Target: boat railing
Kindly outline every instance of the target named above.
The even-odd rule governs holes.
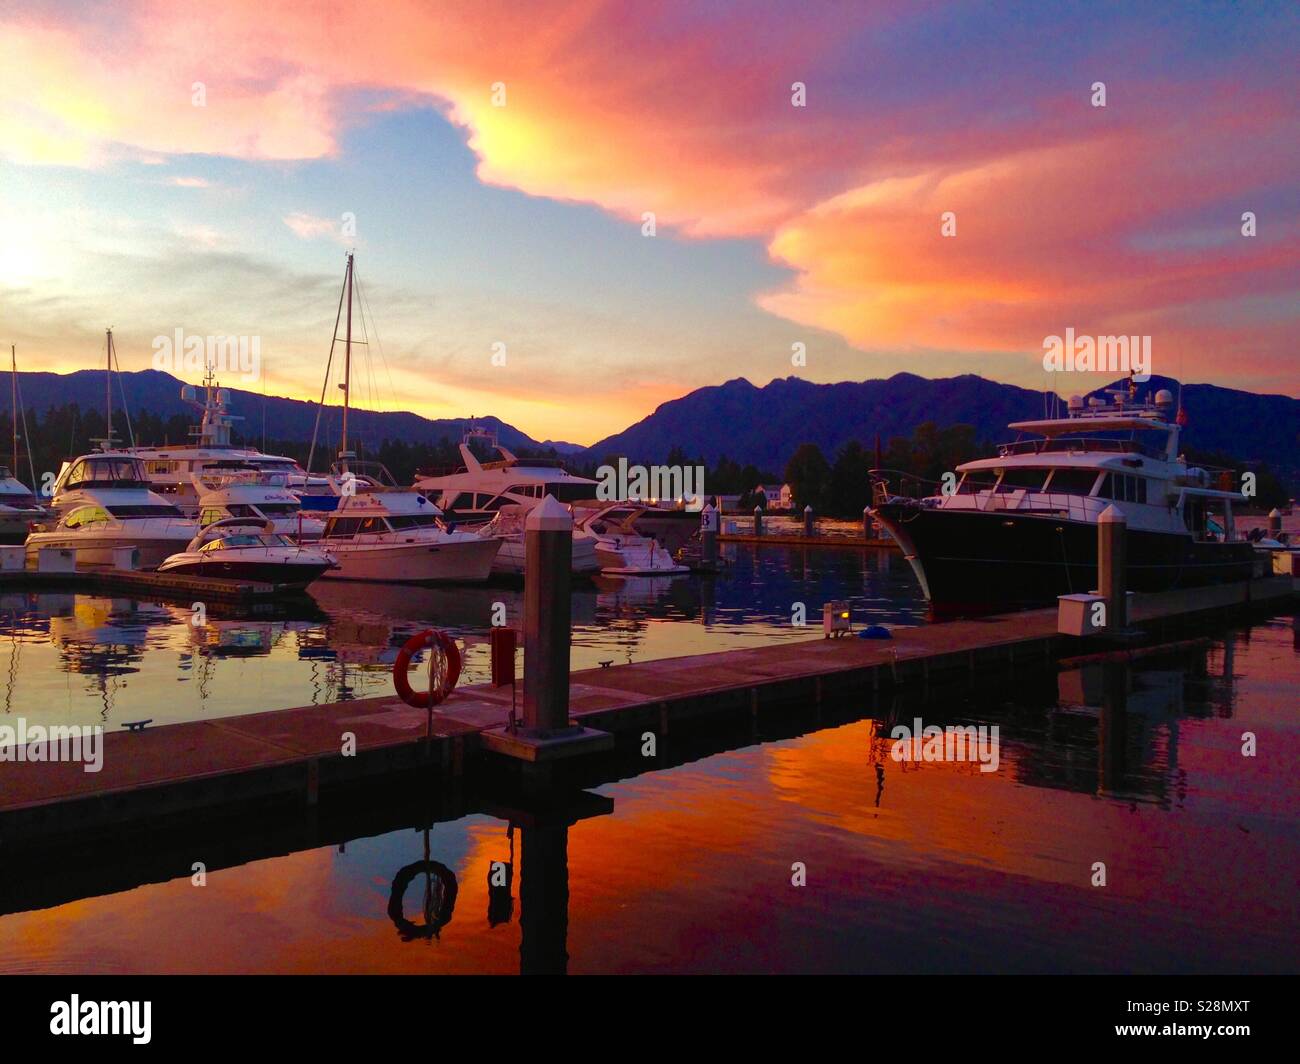
[[[881,468],[868,470],[872,488],[872,500],[875,505],[881,505],[892,499],[904,498],[909,499],[920,499],[941,494],[942,486],[939,481],[930,480],[905,471]]]
[[[1099,451],[1117,453],[1135,453],[1154,458],[1161,457],[1161,452],[1134,440],[1103,439],[1092,437],[1052,437],[1048,438],[1012,441],[998,445],[998,457],[1005,457],[1028,454],[1063,453],[1083,453]]]

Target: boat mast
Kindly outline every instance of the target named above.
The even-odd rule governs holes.
[[[11,382],[12,404],[13,434],[13,458],[12,467],[15,476],[17,475],[19,454],[18,447],[18,414],[17,391],[16,362],[16,345],[11,344]]]
[[[348,456],[348,418],[350,399],[350,368],[352,337],[352,308],[354,257],[353,253],[349,253],[347,261],[347,306],[345,352],[345,370],[343,388],[344,396],[341,433],[341,446],[339,454],[341,467],[345,472]]]
[[[106,332],[106,430],[104,444],[106,450],[111,449],[113,440],[111,386],[113,362],[112,353],[112,331],[110,327]]]

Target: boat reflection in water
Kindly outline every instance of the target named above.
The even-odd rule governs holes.
[[[1275,888],[1300,872],[1296,782],[1239,754],[1243,730],[1287,764],[1299,753],[1290,703],[1277,697],[1300,682],[1294,618],[1285,616],[1147,659],[1008,671],[1005,683],[920,687],[839,704],[768,707],[702,728],[675,727],[647,760],[637,744],[583,770],[558,805],[538,809],[523,798],[470,796],[424,777],[334,797],[323,791],[319,808],[269,811],[254,833],[214,820],[163,831],[80,840],[38,861],[7,861],[0,887],[0,968],[84,966],[100,953],[95,928],[113,926],[115,971],[605,972],[638,971],[1286,971],[1297,947],[1294,899]],[[897,762],[891,755],[891,728],[919,717],[930,723],[998,726],[1000,769],[983,774],[975,764]],[[222,889],[194,892],[189,869],[198,846]],[[790,885],[793,860],[807,865],[809,894]],[[1097,862],[1107,868],[1106,890],[1091,884]]]

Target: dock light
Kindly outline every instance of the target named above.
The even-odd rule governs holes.
[[[832,601],[824,604],[823,611],[823,631],[826,638],[839,637],[851,631],[851,614],[848,604],[842,601]]]

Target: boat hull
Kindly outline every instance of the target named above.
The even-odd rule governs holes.
[[[282,562],[267,562],[247,561],[223,562],[205,560],[184,562],[176,565],[160,567],[159,572],[196,577],[272,584],[285,588],[302,589],[321,577],[329,568],[329,564],[286,564]]]
[[[1097,525],[1050,516],[1023,515],[1002,510],[989,512],[922,508],[889,502],[872,511],[896,539],[914,569],[935,616],[960,616],[1035,608],[1053,604],[1059,595],[1093,591],[1097,586]],[[1127,529],[1127,589],[1137,592],[1156,592],[1245,580],[1251,577],[1255,565],[1253,547],[1247,542],[1220,543],[1196,541],[1190,535]]]
[[[526,563],[526,545],[523,535],[503,537],[500,550],[493,562],[492,571],[494,575],[521,577],[525,575]],[[571,570],[574,575],[589,575],[600,571],[601,566],[597,556],[594,542],[590,538],[574,537],[572,545],[572,559]]]
[[[480,582],[488,579],[501,541],[495,538],[472,537],[443,543],[425,541],[390,545],[380,544],[340,544],[328,539],[320,540],[319,546],[330,553],[340,566],[323,574],[324,579],[421,584],[452,582]]]

